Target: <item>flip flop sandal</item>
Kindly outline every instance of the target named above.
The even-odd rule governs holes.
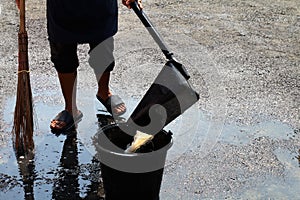
[[[126,108],[123,112],[118,113],[112,112],[112,109],[116,108],[120,105],[122,104],[126,105],[125,104],[122,100],[118,95],[113,95],[109,97],[108,98],[105,102],[102,98],[99,97],[101,96],[96,95],[96,98],[100,101],[110,114],[114,116],[118,116],[122,115],[126,112]]]
[[[57,114],[57,116],[51,121],[58,121],[66,123],[64,124],[66,125],[62,128],[54,128],[50,126],[51,131],[55,133],[61,132],[65,132],[71,130],[75,125],[77,123],[82,119],[83,115],[81,111],[79,111],[79,113],[76,117],[72,118],[74,117],[66,110],[64,110]]]

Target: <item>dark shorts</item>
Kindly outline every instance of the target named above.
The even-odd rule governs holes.
[[[107,38],[112,36],[116,34],[118,26],[118,0],[47,0],[47,29],[49,40],[56,42],[65,43],[79,43],[100,42]]]
[[[53,62],[54,66],[59,73],[71,73],[76,71],[79,65],[79,62],[77,52],[77,43],[59,43],[50,41],[51,61]],[[115,64],[114,59],[113,53],[114,47],[114,41],[113,37],[111,37],[100,43],[89,43],[90,48],[89,53],[89,63],[92,68],[96,74],[100,74],[104,72],[108,72],[113,70]]]

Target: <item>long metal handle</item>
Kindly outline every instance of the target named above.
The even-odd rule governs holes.
[[[150,34],[155,41],[158,45],[166,57],[166,58],[170,60],[173,59],[172,56],[173,54],[171,53],[158,32],[154,27],[153,25],[145,13],[140,9],[139,8],[137,3],[136,1],[131,4],[131,6],[132,8],[141,21],[147,29]]]

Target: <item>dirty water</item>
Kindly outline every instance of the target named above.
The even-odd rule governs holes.
[[[78,90],[78,103],[81,110],[85,114],[82,120],[78,125],[76,131],[68,135],[56,135],[50,132],[49,125],[49,120],[59,112],[60,106],[47,104],[48,103],[36,101],[34,104],[35,110],[35,118],[36,125],[34,139],[35,151],[27,157],[23,158],[16,158],[10,141],[0,149],[0,199],[100,199],[104,197],[104,193],[99,160],[95,159],[97,152],[93,146],[92,137],[100,129],[99,125],[112,122],[110,118],[104,115],[107,114],[101,110],[104,108],[94,99],[94,91],[82,91]],[[205,142],[211,124],[210,117],[195,106],[194,106],[181,116],[164,128],[173,132],[173,146],[168,152],[166,162],[166,168],[173,163],[186,153],[192,151],[201,150],[201,146],[208,146]],[[239,126],[227,124],[223,126],[222,132],[218,133],[215,138],[214,143],[220,142],[238,146],[246,145],[250,143],[253,139],[265,136],[277,139],[288,139],[298,134],[289,126],[279,122],[267,121],[267,122],[252,126]],[[298,155],[286,149],[276,149],[274,152],[279,160],[286,166],[285,173],[285,183],[295,192],[300,185],[300,176],[299,171],[300,163]],[[8,127],[6,131],[10,132],[13,116],[13,112],[15,101],[14,97],[9,97],[7,101],[6,107],[4,111],[4,120]],[[275,188],[279,196],[290,196],[285,189],[285,185],[277,184],[282,181],[273,176],[270,182],[270,188]],[[138,102],[138,99],[133,99],[129,97],[122,97],[127,105],[128,113],[118,120],[126,120]],[[170,183],[162,185],[161,195],[162,199],[172,199],[174,194],[168,193],[168,187],[177,183],[170,180],[163,180]],[[245,197],[265,193],[259,186],[243,191],[241,195]],[[59,96],[59,93],[51,94],[43,94],[45,95],[54,96]],[[203,148],[202,151],[209,151],[210,149]]]

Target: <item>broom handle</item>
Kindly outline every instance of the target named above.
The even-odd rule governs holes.
[[[20,33],[24,33],[26,32],[25,21],[25,0],[20,0],[20,24],[19,31]]]
[[[18,69],[18,73],[23,72],[29,72],[28,55],[28,38],[26,30],[25,19],[25,0],[20,0],[20,8],[19,6],[20,12],[20,21],[18,37],[18,45],[19,49],[18,58],[19,65]]]
[[[137,3],[136,1],[132,3],[131,2],[131,6],[134,11],[144,25],[145,26],[152,37],[158,45],[168,60],[173,60],[173,56],[172,58],[173,53],[170,52],[167,47],[162,38],[149,19],[145,13],[140,9],[139,8]]]

